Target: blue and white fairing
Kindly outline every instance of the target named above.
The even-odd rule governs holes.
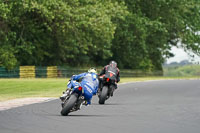
[[[88,104],[92,104],[91,103],[92,96],[96,94],[98,89],[99,82],[97,76],[97,74],[93,73],[83,73],[81,74],[72,76],[71,81],[67,86],[69,88],[73,88],[73,92],[80,93],[78,94],[82,93],[82,94],[85,98],[86,101],[87,99]],[[75,80],[80,80],[78,79],[82,79],[82,81],[80,83]],[[80,92],[79,88],[81,85],[82,89]]]

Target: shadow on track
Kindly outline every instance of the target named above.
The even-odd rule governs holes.
[[[69,116],[61,116],[64,117],[107,117],[109,115],[84,115],[78,114],[80,115],[76,114],[78,115],[72,114],[67,115]]]
[[[120,103],[108,103],[102,104],[94,103],[91,105],[95,105],[96,107],[96,105],[100,106],[105,105],[123,105]]]
[[[70,114],[67,116],[63,116],[59,114],[49,114],[45,116],[52,116],[65,117],[106,117],[109,115],[96,115],[82,114]]]

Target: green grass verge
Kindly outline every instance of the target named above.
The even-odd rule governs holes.
[[[19,98],[32,97],[59,97],[66,88],[66,87],[68,80],[69,79],[63,78],[60,78],[56,79],[0,79],[0,101],[2,101]],[[168,78],[164,77],[145,77],[143,78],[121,78],[120,84],[121,83],[127,82],[144,81],[149,80],[168,79],[180,79],[180,77],[172,77]],[[188,77],[191,78],[198,78],[196,77]]]
[[[1,101],[18,98],[33,97],[58,97],[66,87],[67,81],[69,80],[65,79],[0,79],[0,101]]]

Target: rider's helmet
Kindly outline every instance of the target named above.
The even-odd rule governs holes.
[[[117,67],[117,62],[114,61],[110,61],[109,65],[115,67]]]
[[[90,73],[97,73],[96,68],[92,67],[87,71]]]

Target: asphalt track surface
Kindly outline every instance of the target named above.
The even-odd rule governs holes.
[[[25,106],[2,111],[0,111],[0,133],[58,133],[56,132],[77,133],[79,132],[84,133],[158,133],[200,133],[200,80],[166,80],[164,81],[141,82],[125,84],[121,84],[115,92],[114,96],[107,101],[105,105],[97,105],[98,101],[97,97],[93,97],[92,105],[88,107],[82,107],[81,111],[74,112],[65,117],[61,116],[60,113],[61,108],[59,99],[44,103],[39,103]]]

